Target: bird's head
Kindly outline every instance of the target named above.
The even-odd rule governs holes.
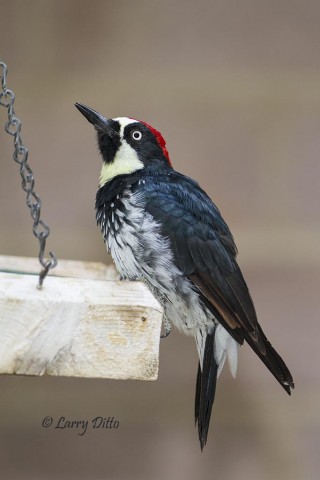
[[[122,174],[130,174],[143,169],[147,170],[156,168],[158,170],[171,168],[171,163],[165,141],[160,133],[155,129],[146,123],[141,121],[126,117],[120,117],[109,120],[94,110],[80,103],[75,103],[77,108],[96,129],[99,149],[103,159],[103,164],[100,176],[100,187],[107,183],[115,177]]]

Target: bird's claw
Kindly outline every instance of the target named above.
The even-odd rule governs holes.
[[[170,334],[171,330],[171,324],[169,320],[165,317],[164,316],[163,320],[164,334],[163,332],[160,336],[160,338],[165,338]]]

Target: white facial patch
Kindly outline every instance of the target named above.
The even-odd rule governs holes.
[[[118,121],[120,125],[120,132],[121,143],[112,163],[108,164],[103,164],[100,175],[99,184],[100,187],[117,176],[123,174],[129,174],[134,172],[137,170],[144,168],[144,165],[139,158],[136,151],[123,139],[124,131],[126,126],[133,123],[137,123],[137,121],[126,117],[119,117],[112,120]]]
[[[138,121],[134,119],[131,119],[127,117],[118,117],[113,119],[113,120],[119,122],[120,126],[120,130],[119,135],[120,133],[120,138],[123,139],[124,131],[125,127],[130,124],[134,123],[138,123]]]

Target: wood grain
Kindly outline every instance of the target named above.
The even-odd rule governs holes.
[[[38,278],[33,275],[0,272],[0,329],[1,333],[0,354],[0,374],[50,375],[150,380],[156,380],[158,373],[160,332],[161,328],[162,310],[159,304],[144,285],[138,282],[96,280],[91,278],[61,277],[48,276],[41,291],[36,288]],[[78,265],[78,271],[89,271],[90,267],[83,262],[82,268]],[[14,269],[19,270],[24,269],[18,258]],[[104,274],[102,266],[98,271],[98,277]],[[65,265],[65,274],[71,266]],[[3,265],[0,256],[0,270]],[[98,270],[91,266],[91,272]],[[61,276],[63,268],[60,261]]]

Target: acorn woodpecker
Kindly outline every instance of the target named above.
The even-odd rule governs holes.
[[[168,335],[171,322],[182,332],[195,338],[199,359],[195,400],[195,415],[201,448],[206,444],[217,379],[227,358],[232,375],[236,376],[238,346],[246,341],[289,395],[294,385],[292,377],[285,363],[269,342],[258,322],[254,306],[248,288],[236,261],[237,249],[232,235],[218,209],[197,182],[173,169],[164,139],[158,131],[145,122],[125,117],[107,119],[94,110],[82,104],[76,103],[78,109],[95,128],[100,152],[103,160],[96,200],[96,218],[101,230],[107,247],[122,278],[143,281],[162,305],[164,312],[164,325]]]

